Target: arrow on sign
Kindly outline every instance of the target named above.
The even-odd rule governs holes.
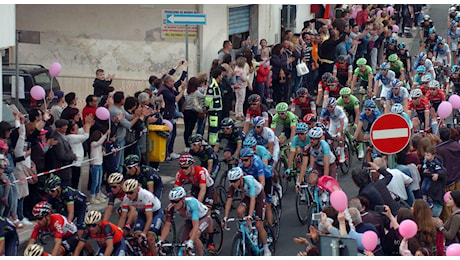
[[[173,15],[168,15],[167,19],[168,23],[175,24],[206,24],[206,16],[202,14],[195,15],[191,14],[184,15],[178,14],[171,14]]]

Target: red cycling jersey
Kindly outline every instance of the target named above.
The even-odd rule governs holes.
[[[442,101],[446,101],[445,92],[441,89],[437,89],[437,93],[433,95],[433,92],[431,91],[427,91],[425,95],[426,99],[432,102],[437,103],[438,103]]]
[[[106,247],[106,240],[109,239],[113,239],[113,244],[115,244],[121,241],[123,237],[123,231],[117,226],[107,221],[101,221],[100,225],[101,229],[100,233],[96,234],[90,233],[89,229],[85,229],[84,233],[80,239],[80,241],[86,242],[88,239],[90,237],[96,241],[99,245],[101,247]]]
[[[191,184],[194,186],[198,186],[201,184],[206,184],[206,188],[211,186],[215,183],[214,182],[207,170],[207,169],[195,165],[194,168],[194,173],[189,175],[185,175],[182,169],[177,172],[175,181],[175,185],[178,186],[182,186],[183,184],[184,183]]]
[[[312,113],[312,110],[316,110],[316,105],[314,101],[315,100],[311,100],[307,97],[305,101],[303,103],[297,98],[294,99],[291,104],[291,112],[293,112],[294,114],[296,106],[300,106],[299,107],[301,111],[302,119],[303,117],[303,116],[309,113]]]
[[[58,214],[52,214],[51,213],[49,222],[47,226],[43,227],[38,226],[38,224],[34,225],[33,231],[31,235],[31,239],[35,239],[36,240],[40,231],[44,231],[46,233],[54,233],[54,238],[58,238],[65,239],[71,236],[77,232],[77,228],[75,224],[71,222],[68,221],[67,218],[62,215]]]
[[[425,98],[421,98],[420,103],[418,105],[414,105],[412,100],[409,101],[408,110],[416,109],[414,110],[418,111],[425,111],[430,109],[430,105],[429,101]]]

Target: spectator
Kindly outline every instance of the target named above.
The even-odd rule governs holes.
[[[415,237],[418,241],[422,247],[429,249],[431,255],[436,255],[436,228],[432,217],[430,208],[426,201],[419,199],[414,201],[412,209],[413,215],[418,228],[418,231]]]
[[[218,55],[217,59],[218,59],[223,62],[223,58],[225,54],[230,54],[231,56],[231,60],[234,61],[235,61],[237,56],[241,54],[245,49],[245,48],[249,46],[249,41],[247,40],[241,42],[241,48],[235,50],[233,47],[232,42],[228,40],[225,40],[223,43],[223,48],[218,51]]]
[[[106,139],[110,134],[110,130],[107,130],[105,134],[102,134],[98,129],[91,134],[90,140],[91,150],[90,154],[91,156],[90,166],[91,176],[92,180],[90,193],[91,195],[90,199],[90,203],[95,204],[101,203],[106,201],[106,197],[101,193],[102,173],[103,153],[103,144]]]
[[[60,90],[56,90],[55,92],[54,90],[54,96],[51,102],[52,104],[50,111],[50,114],[53,115],[54,119],[55,120],[56,120],[60,119],[64,108],[64,92]]]
[[[381,195],[371,182],[368,172],[365,171],[360,169],[353,169],[352,174],[352,179],[354,183],[359,189],[359,196],[365,197],[369,202],[369,208],[367,209],[374,210],[375,210],[375,206],[378,205],[384,205],[384,201]]]
[[[438,218],[434,218],[434,223],[436,228],[444,235],[445,239],[445,246],[448,246],[454,243],[458,243],[459,241],[458,234],[460,231],[460,190],[452,190],[449,195],[445,206],[452,210],[452,214],[449,214],[449,216],[444,222]]]
[[[101,100],[102,96],[107,96],[109,93],[109,86],[111,85],[112,81],[115,76],[115,74],[108,74],[106,78],[105,73],[103,69],[97,69],[96,72],[96,78],[94,79],[93,86],[94,90],[93,94],[97,97],[99,101]]]
[[[63,119],[71,121],[75,121],[78,125],[78,127],[82,127],[83,125],[81,118],[78,118],[78,120],[75,119],[76,115],[79,115],[79,110],[77,107],[77,102],[78,98],[74,92],[68,92],[64,97],[67,104],[67,107],[65,107],[61,114],[60,120],[61,119]],[[59,119],[55,119],[55,123],[57,120]]]
[[[248,75],[249,71],[245,69],[246,60],[247,59],[241,56],[237,58],[236,63],[236,67],[234,71],[234,72],[236,76],[236,83],[232,86],[236,96],[235,109],[236,120],[244,120],[243,104],[245,99],[246,93],[246,89],[248,86]]]
[[[66,137],[71,147],[72,151],[76,154],[77,158],[72,167],[71,166],[72,172],[71,187],[77,190],[82,190],[79,186],[79,182],[81,173],[81,165],[84,158],[84,151],[83,144],[89,137],[90,128],[93,123],[93,118],[90,114],[86,119],[86,122],[81,130],[75,122],[70,122],[66,132]]]
[[[85,100],[86,104],[82,111],[83,124],[87,123],[86,122],[86,118],[88,115],[92,115],[93,119],[96,117],[96,112],[98,105],[98,100],[96,96],[94,95],[88,95]]]
[[[200,82],[198,78],[192,76],[188,83],[185,99],[184,120],[184,140],[186,148],[186,152],[188,152],[190,145],[188,141],[190,136],[191,136],[195,127],[198,118],[198,114],[203,112],[202,104],[204,103],[205,95],[201,93],[198,89]]]

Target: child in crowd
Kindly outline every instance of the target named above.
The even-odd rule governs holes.
[[[91,146],[90,155],[90,168],[92,181],[91,185],[90,194],[91,194],[90,201],[91,204],[98,204],[106,201],[106,199],[102,193],[101,194],[102,173],[103,153],[104,155],[103,144],[106,139],[110,134],[110,129],[104,134],[99,130],[95,130],[90,137],[90,148]]]
[[[428,146],[425,151],[424,159],[421,170],[422,180],[421,190],[422,194],[422,198],[432,207],[433,203],[432,199],[428,197],[428,193],[433,183],[439,180],[439,175],[443,174],[443,168],[442,163],[439,158],[436,157],[436,147],[432,146]]]

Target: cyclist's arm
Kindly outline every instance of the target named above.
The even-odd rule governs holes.
[[[352,81],[353,75],[353,71],[354,70],[350,69],[348,71],[348,76],[346,84],[346,86],[350,86]]]
[[[345,127],[344,122],[345,122],[344,117],[340,117],[342,118],[339,118],[340,123],[340,127],[336,130],[341,133],[342,137],[343,137],[343,132]]]
[[[4,237],[3,237],[1,238],[0,239],[0,255],[2,256],[4,255],[5,243]]]
[[[219,143],[215,143],[214,148],[214,152],[218,153],[219,151]]]
[[[233,155],[234,158],[238,158],[239,156],[239,152],[241,151],[242,147],[242,140],[238,141],[237,142],[237,147],[234,154]],[[211,172],[210,170],[209,172]]]
[[[291,133],[290,138],[292,141],[292,139],[296,134],[295,130],[296,126],[295,125],[290,127],[291,129]]]
[[[359,134],[360,134],[363,124],[363,122],[361,121],[359,121],[356,129],[353,136],[354,139],[358,139]]]
[[[169,234],[170,233],[171,223],[170,221],[165,221],[164,225],[161,232],[160,239],[158,240],[162,241],[166,241],[165,240]]]
[[[373,83],[373,75],[374,74],[370,73],[368,75],[368,85],[369,83],[368,87],[368,91],[372,91]]]
[[[243,129],[244,134],[246,135],[247,134],[249,129],[249,124],[250,124],[247,120],[244,124]]]
[[[122,212],[119,219],[118,226],[118,227],[123,228],[125,224],[129,208],[126,210],[122,210]],[[123,209],[125,208],[124,206]]]
[[[299,176],[297,182],[298,183],[302,183],[305,177],[304,178],[307,168],[307,167],[309,160],[309,156],[307,155],[302,157],[302,163]]]
[[[323,171],[323,175],[328,176],[329,176],[329,160],[330,156],[328,155],[324,155],[323,158],[324,166]]]
[[[54,241],[54,245],[52,250],[51,253],[54,256],[58,256],[62,254],[61,250],[62,238],[56,238],[55,236]]]
[[[66,206],[67,208],[68,216],[67,218],[69,222],[73,222],[74,218],[74,202],[72,201],[73,202],[68,202]]]
[[[154,182],[152,181],[148,181],[147,183],[147,187],[148,191],[150,191],[153,195],[154,193]]]
[[[384,110],[384,114],[386,114],[390,112],[391,100],[387,98],[385,102],[386,102],[385,108]]]
[[[111,256],[113,252],[114,249],[113,238],[109,238],[111,239],[106,239],[106,250],[105,248],[104,256]]]
[[[233,188],[231,187],[230,186],[229,191],[227,198],[226,205],[225,203],[224,217],[228,217],[232,206],[233,196],[233,191],[232,193]]]
[[[189,234],[190,240],[195,241],[199,238],[199,227],[200,223],[198,218],[197,220],[193,219],[195,220],[191,220],[192,224],[192,229]]]
[[[295,155],[296,150],[294,147],[294,150],[291,146],[290,151],[288,159],[288,169],[291,169],[292,167],[293,160]]]
[[[357,80],[358,75],[357,77],[357,75],[353,75],[352,78],[350,87],[353,91],[356,82]]]
[[[267,150],[273,155],[274,151],[274,148],[275,142],[270,142],[269,141]]]
[[[83,241],[79,241],[74,251],[73,256],[79,256],[81,252],[81,251],[85,246],[86,243]]]
[[[256,198],[255,196],[251,196],[250,198],[250,202],[249,207],[248,216],[249,216],[253,217],[253,213],[255,209],[256,202]]]
[[[377,96],[379,87],[379,80],[376,79],[374,83],[374,88],[372,92],[372,89],[369,85],[368,88],[369,93],[371,93],[371,95],[373,91],[373,96],[374,95]],[[370,80],[369,83],[370,85]]]
[[[144,234],[146,238],[146,234],[147,235],[151,225],[152,224],[153,214],[152,210],[146,210],[145,213],[146,220],[145,221],[145,225],[142,234]],[[151,207],[150,209],[152,209]]]
[[[430,119],[430,115],[429,110],[424,110],[425,120],[425,129],[430,127],[429,123]]]
[[[197,197],[198,200],[203,203],[204,202],[205,194],[206,196],[206,192],[207,186],[206,188],[206,183],[200,183],[199,186],[200,190]]]
[[[403,105],[404,111],[408,111],[408,105],[409,101],[408,98],[404,98],[403,101]]]

